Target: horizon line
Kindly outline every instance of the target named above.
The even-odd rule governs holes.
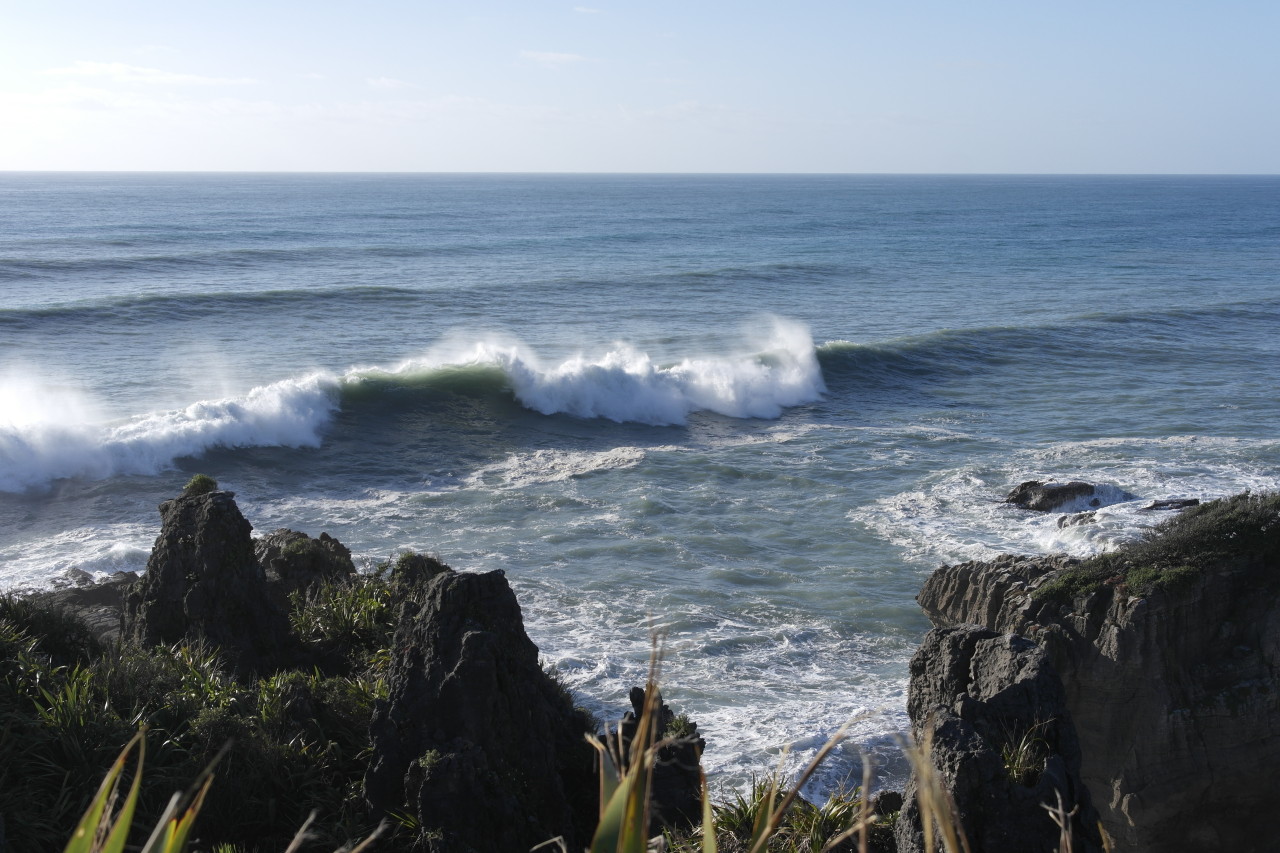
[[[791,176],[836,177],[1280,177],[1280,172],[1047,172],[1025,171],[997,172],[943,172],[909,171],[903,172],[803,171],[631,171],[491,170],[390,170],[206,169],[0,169],[0,175],[80,174],[153,175],[387,175],[483,176],[688,176],[787,177]]]

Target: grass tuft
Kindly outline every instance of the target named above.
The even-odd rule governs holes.
[[[205,494],[218,490],[218,483],[213,478],[201,473],[197,473],[191,477],[185,486],[183,492],[184,496],[196,496]]]

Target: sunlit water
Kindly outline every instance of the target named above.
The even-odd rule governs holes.
[[[231,489],[258,532],[282,526],[336,535],[367,563],[409,548],[434,552],[459,570],[505,569],[521,601],[529,634],[589,708],[616,717],[645,671],[651,629],[664,633],[666,697],[701,723],[714,780],[732,786],[767,768],[793,743],[792,768],[849,718],[864,713],[818,787],[859,772],[858,747],[873,752],[886,782],[904,775],[892,736],[904,727],[906,663],[927,626],[913,598],[936,564],[1012,551],[1094,553],[1142,530],[1149,500],[1276,488],[1280,480],[1276,375],[1280,374],[1280,179],[1264,178],[0,175],[0,584],[46,585],[73,567],[98,573],[141,568],[158,529],[156,506],[199,470]],[[1102,508],[1095,524],[1067,528],[999,503],[1011,486],[1029,478],[1090,480],[1139,497]]]

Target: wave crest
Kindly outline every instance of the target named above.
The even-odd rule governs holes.
[[[580,355],[547,367],[519,341],[483,340],[462,346],[443,346],[427,356],[392,367],[353,368],[341,376],[318,372],[257,387],[240,396],[197,402],[183,409],[151,412],[113,423],[96,420],[91,399],[67,390],[51,395],[50,385],[30,378],[30,371],[0,379],[0,491],[22,491],[65,478],[102,479],[118,475],[159,473],[183,457],[198,456],[215,447],[319,447],[323,430],[343,404],[402,390],[513,396],[526,408],[542,413],[658,425],[682,425],[693,411],[709,411],[736,418],[777,418],[785,408],[819,399],[825,390],[817,355],[806,327],[777,319],[762,349],[728,356],[686,359],[671,365],[658,364],[648,355],[622,343],[597,358]]]

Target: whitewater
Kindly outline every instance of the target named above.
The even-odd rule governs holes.
[[[858,778],[865,752],[886,784],[905,774],[894,739],[904,725],[906,663],[928,625],[913,602],[921,581],[938,564],[1013,552],[1091,554],[1140,534],[1159,518],[1144,509],[1153,499],[1208,497],[1279,487],[1280,180],[1274,178],[789,176],[0,175],[0,586],[46,586],[74,571],[142,570],[159,522],[155,507],[199,471],[230,489],[259,534],[284,526],[337,536],[365,567],[407,548],[434,553],[461,571],[505,570],[518,594],[530,635],[584,703],[602,717],[617,716],[646,668],[651,630],[664,635],[668,700],[700,721],[714,786],[739,786],[783,755],[793,768],[850,717],[861,717],[818,788]],[[1084,525],[1014,509],[1000,499],[1022,479],[1082,479],[1102,486],[1103,504]]]

